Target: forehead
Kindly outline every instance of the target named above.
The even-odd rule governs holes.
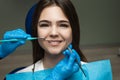
[[[52,20],[52,19],[59,20],[59,19],[62,20],[60,19],[68,20],[61,8],[57,6],[53,5],[54,6],[50,6],[43,9],[40,15],[39,20],[47,19]]]

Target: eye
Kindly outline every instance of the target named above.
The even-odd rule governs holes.
[[[51,24],[51,22],[47,20],[42,20],[38,22],[38,26],[41,27],[49,27]]]
[[[49,24],[47,23],[39,23],[39,27],[49,27]]]
[[[62,23],[58,25],[61,27],[62,27],[66,28],[69,27],[69,24],[66,23]]]

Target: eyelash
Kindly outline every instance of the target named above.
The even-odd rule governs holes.
[[[50,25],[48,24],[39,24],[40,27],[48,27]]]
[[[70,26],[67,24],[59,24],[60,27],[66,27],[66,28]]]
[[[70,26],[67,24],[58,24],[59,27],[65,27],[66,28]],[[49,24],[39,24],[40,27],[49,27],[51,25]]]

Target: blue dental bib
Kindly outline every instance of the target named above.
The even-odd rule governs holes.
[[[88,63],[82,65],[82,67],[85,73],[85,76],[82,72],[80,68],[79,71],[75,73],[70,77],[67,79],[65,80],[112,80],[112,76],[111,65],[109,60],[99,60],[101,61],[97,61]],[[31,72],[15,73],[11,74],[7,74],[6,76],[6,80],[43,80],[51,73],[52,69],[45,69],[47,70],[42,70],[34,72],[35,73]]]

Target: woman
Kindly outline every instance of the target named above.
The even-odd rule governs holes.
[[[38,24],[40,27],[40,23],[39,19],[42,12],[45,7],[54,6],[52,5],[60,7],[63,12],[64,15],[67,19],[69,23],[68,23],[71,27],[72,31],[72,35],[75,35],[70,37],[72,37],[72,44],[74,49],[78,52],[81,57],[82,62],[83,61],[86,61],[86,59],[83,54],[82,54],[80,49],[79,48],[80,35],[80,31],[79,27],[80,29],[78,17],[77,15],[74,7],[70,1],[71,0],[40,0],[38,4],[37,5],[36,10],[33,17],[32,27],[32,31],[31,35],[34,37],[38,36],[40,34],[36,33],[38,32],[37,30]],[[43,58],[44,52],[44,50],[40,47],[35,47],[40,45],[39,44],[38,41],[33,41],[33,48],[34,62],[35,62],[40,59]],[[37,55],[39,56],[41,54],[35,54],[38,52],[42,52],[43,55],[39,58],[38,59],[34,56]],[[51,14],[58,13],[54,11],[55,12],[50,11],[53,12],[47,16],[51,16]],[[60,18],[59,15],[58,18]],[[46,18],[48,19],[50,17]],[[27,32],[29,32],[28,30]],[[77,31],[77,35],[76,33]],[[65,32],[64,34],[66,34]]]
[[[38,40],[34,40],[32,41],[33,49],[33,65],[27,67],[22,69],[15,72],[14,73],[32,72],[36,72],[42,70],[53,68],[53,69],[49,75],[44,78],[46,80],[63,80],[67,79],[79,70],[79,67],[77,61],[81,64],[80,59],[85,62],[87,61],[85,57],[82,53],[79,47],[80,35],[79,22],[77,14],[73,5],[70,0],[40,0],[35,6],[34,14],[33,14],[32,18],[32,22],[31,26],[27,26],[27,32],[28,32],[31,30],[33,32],[29,33],[31,36],[32,37],[38,37]],[[71,50],[71,51],[69,50],[70,48]]]

